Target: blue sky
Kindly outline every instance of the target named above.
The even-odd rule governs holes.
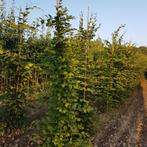
[[[101,27],[98,32],[97,35],[104,39],[110,39],[111,37],[111,33],[115,30],[116,30],[118,26],[122,24],[126,24],[126,26],[124,30],[125,34],[125,40],[128,41],[132,41],[130,42],[135,43],[138,45],[146,45],[147,47],[147,0],[63,0],[64,5],[68,7],[69,11],[70,14],[74,15],[76,19],[72,22],[73,26],[76,27],[78,26],[79,16],[79,15],[81,11],[83,12],[86,17],[87,13],[88,6],[90,7],[90,11],[97,14],[98,23],[101,23]],[[31,18],[36,17],[43,16],[46,14],[54,14],[55,12],[55,1],[57,0],[15,0],[17,8],[18,7],[25,7],[27,3],[29,6],[34,5],[36,5],[43,9],[41,10],[33,10],[33,15],[32,13]],[[11,6],[10,5],[11,0],[6,0],[7,6]]]

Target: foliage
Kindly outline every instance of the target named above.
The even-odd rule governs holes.
[[[26,24],[26,21],[27,15],[24,15],[25,12],[20,11],[20,14],[18,19],[18,23],[15,22],[15,20],[10,20],[12,19],[8,17],[1,21],[1,23],[0,23],[3,28],[1,35],[0,42],[1,40],[1,61],[2,69],[1,74],[3,79],[7,79],[7,85],[6,85],[4,94],[1,96],[4,109],[4,116],[3,120],[5,124],[5,130],[8,131],[13,131],[14,129],[21,128],[23,124],[24,118],[24,114],[25,116],[24,110],[26,98],[26,84],[28,80],[32,77],[31,73],[33,66],[33,64],[28,62],[27,59],[27,55],[23,53],[24,36],[24,32],[26,29],[30,29],[30,26]]]
[[[118,106],[127,99],[131,91],[140,81],[143,77],[143,73],[146,69],[147,56],[146,53],[146,47],[141,47],[137,48],[135,45],[125,42],[120,32],[126,25],[121,25],[116,31],[112,33],[112,41],[105,41],[100,38],[96,38],[96,33],[100,26],[97,26],[97,22],[96,17],[88,12],[87,23],[85,27],[83,14],[81,14],[78,30],[71,27],[71,20],[75,18],[68,14],[68,9],[63,6],[62,0],[57,0],[56,13],[54,17],[49,14],[46,18],[38,18],[31,26],[28,22],[30,11],[37,7],[26,7],[25,10],[20,9],[18,16],[15,16],[14,1],[12,1],[12,6],[9,14],[6,14],[5,1],[1,0],[0,15],[0,100],[0,112],[2,115],[2,126],[0,126],[0,130],[13,131],[20,128],[25,124],[26,104],[30,102],[30,99],[35,101],[37,97],[37,93],[44,91],[43,96],[40,94],[39,98],[44,100],[48,108],[47,116],[40,121],[38,127],[40,133],[38,137],[42,142],[42,146],[59,146],[57,147],[68,146],[78,147],[92,146],[90,143],[95,132],[94,123],[98,114],[108,111]]]

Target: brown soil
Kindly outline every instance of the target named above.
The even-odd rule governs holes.
[[[144,113],[143,128],[141,138],[141,144],[140,142],[141,147],[147,147],[147,80],[145,81],[143,81],[142,84],[143,90],[144,104]]]
[[[126,103],[122,105],[120,109],[115,114],[112,118],[111,120],[106,121],[107,123],[103,125],[101,129],[98,132],[95,139],[94,147],[147,147],[147,80],[143,80],[145,81],[142,81],[141,86],[136,87],[132,95]]]

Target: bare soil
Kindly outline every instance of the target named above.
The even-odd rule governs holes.
[[[144,114],[143,125],[142,129],[141,142],[140,143],[141,147],[147,147],[147,80],[145,81],[143,81],[142,84],[143,90],[144,104]]]
[[[131,96],[127,102],[120,107],[112,118],[111,120],[106,121],[102,128],[98,131],[96,136],[95,139],[94,147],[147,147],[147,80],[145,80],[141,82],[141,86],[137,86],[134,90]]]

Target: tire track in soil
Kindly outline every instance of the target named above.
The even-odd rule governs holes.
[[[147,115],[147,81],[143,81],[141,84],[141,86],[137,86],[134,90],[131,97],[128,100],[125,104],[123,104],[119,110],[118,115],[116,115],[115,119],[114,117],[111,121],[107,122],[106,127],[102,128],[100,132],[96,135],[94,146],[95,147],[147,147],[147,143],[144,141],[147,141],[147,127],[145,127],[145,123],[147,126],[147,119],[144,120],[144,112],[145,108],[143,107],[146,107],[146,117]],[[144,95],[146,95],[146,97],[143,98]],[[143,132],[142,134],[142,130],[144,130]],[[144,122],[145,120],[146,122],[146,123]],[[143,126],[144,123],[144,128]],[[141,142],[142,140],[142,144]]]
[[[143,127],[142,131],[141,140],[140,147],[147,147],[147,80],[144,80],[141,85],[143,89],[144,104],[144,114]]]

